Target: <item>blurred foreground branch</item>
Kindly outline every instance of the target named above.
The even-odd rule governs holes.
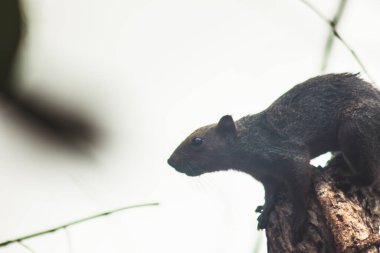
[[[160,204],[156,202],[153,203],[149,203],[134,205],[124,207],[107,211],[105,212],[94,215],[80,219],[61,225],[50,229],[27,235],[13,239],[1,242],[0,243],[0,247],[3,247],[10,244],[15,243],[20,243],[25,240],[44,235],[50,233],[52,233],[59,230],[68,228],[68,227],[82,223],[87,221],[96,219],[105,216],[115,213],[130,209],[149,206],[157,206]]]
[[[27,29],[27,24],[23,14],[21,0],[1,0],[0,3],[0,97],[0,107],[8,106],[12,108],[15,115],[22,120],[21,124],[31,130],[41,130],[48,137],[71,149],[82,151],[87,151],[89,145],[96,144],[99,140],[99,133],[92,123],[83,115],[77,111],[66,111],[61,106],[57,106],[50,101],[37,96],[23,95],[20,89],[20,85],[14,78],[16,58],[25,33]]]

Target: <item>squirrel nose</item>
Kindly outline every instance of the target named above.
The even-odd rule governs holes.
[[[167,161],[167,162],[170,166],[174,167],[173,163],[173,159],[171,158],[170,157]]]
[[[167,161],[170,166],[174,168],[176,167],[176,163],[174,158],[173,157],[172,155]]]

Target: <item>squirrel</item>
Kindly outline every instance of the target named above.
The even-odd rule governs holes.
[[[168,160],[168,164],[178,171],[190,176],[197,176],[204,173],[232,169],[247,173],[263,184],[265,191],[265,205],[257,207],[256,212],[261,213],[258,219],[258,229],[265,229],[268,225],[269,217],[276,204],[276,199],[279,191],[285,190],[287,197],[292,204],[293,212],[290,218],[293,239],[295,243],[300,242],[306,227],[308,197],[312,177],[317,170],[310,164],[310,160],[324,153],[338,151],[342,153],[347,166],[347,173],[346,178],[352,184],[360,186],[369,186],[377,179],[380,163],[380,92],[374,86],[358,77],[358,74],[343,73],[317,76],[295,86],[277,99],[266,109],[259,113],[243,117],[235,122],[230,115],[223,116],[218,123],[201,127],[185,139],[177,148]]]

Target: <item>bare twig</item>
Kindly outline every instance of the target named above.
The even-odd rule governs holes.
[[[360,67],[370,80],[371,82],[375,83],[374,79],[371,76],[367,70],[367,69],[361,60],[358,55],[340,35],[337,30],[336,25],[333,21],[327,18],[316,8],[312,4],[305,0],[299,0],[302,2],[307,6],[316,14],[326,23],[329,25],[331,30],[333,34],[344,46],[351,54]],[[344,5],[343,7],[340,8],[344,8]]]
[[[67,228],[71,226],[76,225],[83,222],[95,219],[100,217],[109,215],[114,213],[123,211],[129,209],[148,206],[156,206],[160,204],[158,203],[146,203],[144,204],[143,204],[128,206],[108,211],[98,214],[87,217],[70,222],[63,225],[59,226],[46,230],[31,234],[27,235],[17,238],[1,242],[0,243],[0,247],[3,247],[10,244],[15,243],[19,243],[24,240],[36,237],[50,233],[52,233],[58,230]]]
[[[334,32],[334,33],[338,40],[340,40],[342,44],[346,47],[359,65],[372,83],[375,83],[374,79],[371,76],[367,70],[367,69],[357,54],[348,44],[340,35],[335,29]]]
[[[73,252],[72,251],[72,244],[71,237],[69,231],[67,227],[66,227],[62,230],[64,230],[66,238],[68,250],[69,253]]]
[[[21,241],[17,241],[18,244],[24,248],[32,253],[36,253],[33,249]]]
[[[261,248],[261,246],[263,239],[263,233],[259,233],[257,237],[259,238],[257,239],[255,244],[254,247],[253,253],[259,253]]]
[[[323,60],[322,58],[321,72],[323,73],[326,69],[331,51],[335,36],[333,30],[331,29],[328,36],[325,47],[324,51]],[[338,8],[331,23],[331,27],[332,26],[336,29],[341,18],[347,2],[347,0],[341,0],[339,4]]]
[[[329,18],[328,18],[322,14],[319,10],[312,5],[312,4],[305,0],[301,0],[301,2],[302,2],[306,5],[314,12],[322,19],[327,23],[331,23],[330,22]]]

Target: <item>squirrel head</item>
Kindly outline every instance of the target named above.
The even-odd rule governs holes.
[[[231,165],[231,156],[233,148],[237,138],[237,132],[235,124],[231,116],[227,115],[222,117],[218,123],[202,127],[196,130],[181,143],[168,160],[169,165],[173,167],[178,171],[184,173],[189,176],[197,176],[205,173],[229,169]]]

